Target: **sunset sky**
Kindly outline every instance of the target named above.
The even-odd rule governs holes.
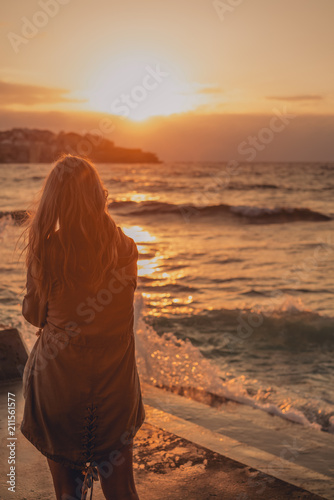
[[[265,151],[263,159],[334,160],[333,136],[334,126],[333,56],[334,48],[334,4],[332,0],[246,0],[242,1],[184,0],[121,0],[20,0],[13,2],[2,2],[0,7],[2,48],[0,63],[0,85],[1,129],[17,126],[84,131],[96,127],[101,117],[119,115],[116,129],[110,139],[123,145],[153,149],[164,159],[195,160],[199,159],[218,160],[232,157],[242,139],[268,125],[273,109],[286,110],[295,116],[291,124]]]

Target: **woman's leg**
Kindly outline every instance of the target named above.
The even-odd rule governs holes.
[[[105,496],[106,500],[139,500],[138,494],[136,490],[133,473],[133,444],[124,446],[119,452],[113,452],[103,460],[99,461],[97,465],[102,489]]]
[[[81,496],[81,487],[83,483],[84,477],[80,471],[67,467],[48,458],[47,460],[52,476],[57,500],[80,500]]]

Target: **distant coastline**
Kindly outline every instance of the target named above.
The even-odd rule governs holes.
[[[0,163],[47,163],[55,161],[61,154],[66,153],[82,156],[86,156],[96,163],[161,163],[156,154],[138,149],[131,149],[119,147],[112,142],[100,136],[92,134],[81,135],[73,132],[61,132],[56,134],[48,130],[44,130],[23,128],[15,128],[7,131],[0,131]]]

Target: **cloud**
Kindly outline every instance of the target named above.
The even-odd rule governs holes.
[[[291,102],[306,101],[319,101],[324,99],[324,96],[318,94],[310,95],[305,94],[307,95],[303,95],[283,96],[267,96],[266,99],[270,100],[287,101]]]
[[[187,84],[185,88],[180,90],[178,93],[181,95],[198,94],[222,94],[224,90],[220,87],[213,84],[205,84],[193,83],[191,84]]]
[[[52,88],[27,84],[23,84],[0,81],[0,105],[6,107],[13,105],[19,105],[32,106],[42,104],[68,103],[83,102],[85,101],[65,96],[70,92],[68,90],[56,88]]]
[[[204,94],[220,94],[224,91],[219,87],[213,86],[205,86],[197,91],[197,93]]]

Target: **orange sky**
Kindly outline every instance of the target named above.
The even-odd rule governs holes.
[[[225,0],[143,0],[139,2],[134,0],[19,0],[0,4],[2,47],[0,66],[0,89],[1,129],[11,126],[29,126],[32,117],[35,126],[67,130],[66,123],[79,132],[98,126],[101,117],[123,116],[110,139],[137,146],[146,145],[169,159],[204,159],[219,160],[236,149],[246,134],[257,134],[275,114],[274,109],[286,109],[296,117],[288,128],[266,148],[265,155],[280,159],[284,147],[286,158],[302,154],[302,131],[312,138],[312,152],[318,160],[334,159],[333,147],[323,139],[332,134],[333,121],[323,115],[334,116],[333,67],[334,32],[332,28],[334,5],[333,0]],[[231,149],[220,147],[223,135],[228,138]],[[183,137],[172,135],[176,126]]]

